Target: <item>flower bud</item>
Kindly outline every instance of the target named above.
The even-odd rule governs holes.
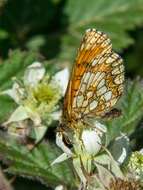
[[[86,150],[90,155],[94,155],[98,153],[101,147],[101,139],[98,134],[97,130],[86,130],[84,131],[83,131],[82,135],[82,139],[84,146]]]

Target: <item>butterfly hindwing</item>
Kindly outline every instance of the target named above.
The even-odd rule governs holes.
[[[75,119],[73,120],[79,119],[84,117],[101,116],[101,117],[110,111],[120,97],[122,93],[123,89],[124,75],[124,69],[123,62],[119,55],[112,51],[112,46],[109,40],[106,35],[94,29],[89,29],[84,36],[76,58],[73,67],[70,79],[64,100],[63,112],[62,117],[66,117],[68,120]]]

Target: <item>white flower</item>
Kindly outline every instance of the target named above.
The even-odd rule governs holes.
[[[12,89],[9,89],[4,91],[0,93],[2,95],[6,94],[13,98],[15,102],[21,106],[21,99],[23,103],[24,97],[25,99],[27,98],[26,95],[28,87],[31,89],[36,89],[40,81],[44,80],[45,74],[45,69],[41,63],[39,62],[34,62],[34,63],[28,66],[25,72],[24,77],[24,86],[16,82],[13,85]],[[64,94],[67,86],[69,73],[67,68],[56,73],[54,77],[54,80],[51,80],[49,84],[54,87],[57,85],[57,92],[59,95],[58,97]],[[36,122],[36,126],[39,121],[40,124],[41,120],[40,121],[39,118],[38,114],[34,113],[34,111],[29,106],[27,109],[27,106],[22,104],[22,106],[26,107],[25,112],[18,114],[18,118],[16,115],[17,115],[17,111],[22,110],[20,109],[16,110],[12,115],[12,119],[11,117],[5,124],[7,124],[14,121],[20,121],[29,117]],[[51,113],[51,119],[54,120],[59,120],[61,114],[61,110],[57,111],[56,110],[52,112]],[[31,92],[31,90],[29,94],[29,89],[28,91],[29,95]],[[61,86],[61,90],[60,88]]]
[[[25,86],[19,86],[21,85],[16,82],[14,84],[12,88],[4,91],[0,93],[2,95],[6,94],[13,98],[15,102],[19,104],[19,106],[13,113],[7,122],[4,123],[4,125],[15,121],[20,121],[28,118],[28,117],[32,119],[36,125],[41,125],[41,120],[39,115],[29,107],[26,105],[24,104],[23,106],[23,98],[27,99],[26,98],[28,97],[25,97],[26,91],[29,88],[26,88],[26,85],[28,85],[28,87],[36,88],[41,80],[44,79],[45,75],[45,69],[41,63],[39,62],[35,62],[30,65],[27,68],[24,75],[24,82]],[[65,85],[66,82],[67,85],[68,79],[68,69],[65,69],[57,73],[56,74],[54,78],[57,80],[52,80],[50,83],[52,87],[52,84],[55,88],[56,84],[58,86],[60,86],[58,83],[61,81],[61,87],[62,87],[61,92],[64,94],[66,86]],[[54,120],[59,120],[61,112],[61,110],[57,111],[52,112],[54,113],[51,112],[51,118]],[[61,89],[56,89],[59,90],[58,92],[58,94],[60,90]],[[21,98],[22,100],[22,106],[21,103]],[[65,83],[64,83],[63,79],[65,80]],[[62,89],[64,90],[63,92],[62,91]],[[64,85],[65,87],[63,88],[63,87]]]
[[[61,110],[57,111],[58,107],[58,103],[62,96],[65,92],[65,87],[66,89],[68,81],[68,77],[69,73],[67,68],[55,74],[54,80],[50,80],[50,79],[49,75],[45,75],[45,71],[46,71],[42,63],[38,62],[34,62],[34,63],[28,66],[25,72],[23,81],[17,80],[15,77],[15,82],[12,88],[4,91],[0,93],[1,95],[5,95],[6,94],[13,98],[15,102],[19,105],[14,111],[6,122],[3,123],[4,126],[10,124],[14,122],[20,122],[29,118],[33,121],[34,129],[36,138],[36,142],[40,141],[44,135],[47,129],[47,125],[51,125],[49,124],[54,120],[59,120],[61,114]],[[46,123],[46,125],[43,125],[42,123],[43,119]]]
[[[69,72],[68,68],[66,68],[60,71],[55,74],[54,79],[60,86],[62,89],[62,91],[63,97],[65,93],[67,88],[69,77]]]
[[[45,73],[45,69],[40,62],[34,62],[34,63],[27,67],[24,77],[24,83],[32,86],[33,87],[38,84],[39,81],[44,77]]]
[[[82,134],[82,139],[84,146],[86,150],[90,155],[94,155],[98,153],[101,147],[101,138],[100,138],[98,133],[97,130],[84,130]]]

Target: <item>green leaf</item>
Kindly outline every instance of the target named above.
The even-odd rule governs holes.
[[[1,62],[0,67],[0,90],[3,90],[11,87],[12,81],[11,82],[12,77],[19,77],[23,75],[24,73],[24,71],[28,65],[32,64],[34,61],[38,61],[39,60],[39,56],[35,54],[30,52],[31,53],[25,53],[18,51],[20,50],[15,50],[10,53],[10,56],[8,60],[4,61]]]
[[[30,151],[26,148],[26,146],[21,145],[17,142],[11,139],[7,136],[4,133],[0,132],[0,158],[4,161],[9,165],[7,172],[18,175],[20,175],[24,176],[28,178],[38,179],[46,184],[46,185],[50,186],[54,186],[65,183],[64,184],[69,188],[72,184],[72,180],[73,178],[72,173],[70,167],[67,162],[62,162],[64,163],[57,164],[50,168],[51,167],[49,167],[53,160],[58,157],[60,153],[58,148],[53,144],[49,144],[49,143],[44,141],[40,143],[37,147]]]
[[[8,32],[2,29],[0,29],[0,40],[2,40],[8,38]]]
[[[26,45],[29,50],[38,51],[39,51],[41,47],[45,45],[46,41],[45,36],[43,35],[37,35],[35,36],[34,36],[30,39],[29,40]]]
[[[143,29],[138,29],[138,30],[133,33],[133,34],[135,37],[135,45],[131,47],[131,48],[126,51],[125,52],[123,56],[126,63],[126,73],[130,75],[131,77],[138,76],[138,75],[142,77],[143,77],[143,69],[142,65],[143,55],[142,53],[143,49],[143,42],[142,44],[143,38]]]
[[[50,1],[44,0],[43,1],[37,0],[35,3],[35,0],[22,1],[16,0],[10,1],[8,0],[2,8],[1,12],[0,21],[2,27],[12,32],[14,37],[20,40],[22,40],[27,36],[25,35],[31,31],[34,32],[37,30],[39,30],[47,26],[47,25],[51,20],[52,19],[55,12],[56,4],[57,3],[52,0],[48,0]]]
[[[10,88],[12,88],[12,78],[14,77],[18,77],[23,76],[24,72],[26,67],[34,62],[39,60],[39,56],[33,53],[23,53],[18,50],[14,50],[16,51],[11,52],[9,59],[5,61],[2,61],[0,65],[0,91],[6,90]],[[3,121],[3,117],[5,117],[11,111],[12,107],[13,106],[15,105],[14,101],[12,101],[9,97],[5,96],[0,96],[0,107],[3,109],[0,109],[0,122]]]
[[[41,33],[43,34],[48,32],[50,27],[50,31],[51,29],[51,24],[53,24],[54,17],[56,14],[58,8],[58,4],[59,4],[61,0],[35,0],[27,0],[23,1],[15,0],[1,0],[0,3],[0,29],[4,30],[5,31],[9,34],[7,39],[1,41],[0,44],[0,56],[5,57],[7,56],[7,51],[8,53],[9,49],[14,49],[18,48],[25,49],[25,44],[29,38],[33,38],[34,35],[38,35]],[[39,47],[39,43],[43,43],[43,39],[39,39],[35,42]],[[30,44],[30,46],[32,45],[34,44]]]
[[[130,135],[134,132],[141,119],[143,116],[143,82],[138,77],[136,80],[132,81],[128,80],[124,88],[124,92],[121,99],[118,104],[117,108],[120,108],[122,111],[123,117],[119,119],[116,119],[108,121],[106,123],[107,126],[109,131],[110,137],[112,139],[116,136],[119,130],[120,130],[125,133],[125,134]]]
[[[111,0],[99,0],[101,1],[89,0],[88,2],[85,0],[77,0],[79,1],[68,0],[64,8],[64,12],[65,18],[63,18],[63,22],[67,28],[68,33],[65,34],[62,38],[61,51],[60,58],[71,60],[75,55],[76,50],[79,46],[82,36],[87,28],[95,28],[101,31],[105,32],[110,39],[113,44],[113,48],[116,50],[120,50],[128,46],[133,43],[133,40],[128,33],[128,30],[133,30],[137,26],[141,26],[143,23],[143,0],[115,0],[117,1]]]

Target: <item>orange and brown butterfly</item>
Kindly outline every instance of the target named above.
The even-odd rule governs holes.
[[[66,92],[64,99],[62,114],[60,121],[59,127],[65,126],[74,130],[76,126],[79,121],[83,123],[90,118],[96,119],[97,118],[110,118],[112,114],[114,118],[121,115],[121,112],[116,109],[112,109],[121,95],[123,90],[124,76],[124,69],[123,62],[120,56],[112,50],[112,45],[106,35],[99,31],[95,29],[87,29],[84,36],[76,57],[72,70],[71,75]]]

